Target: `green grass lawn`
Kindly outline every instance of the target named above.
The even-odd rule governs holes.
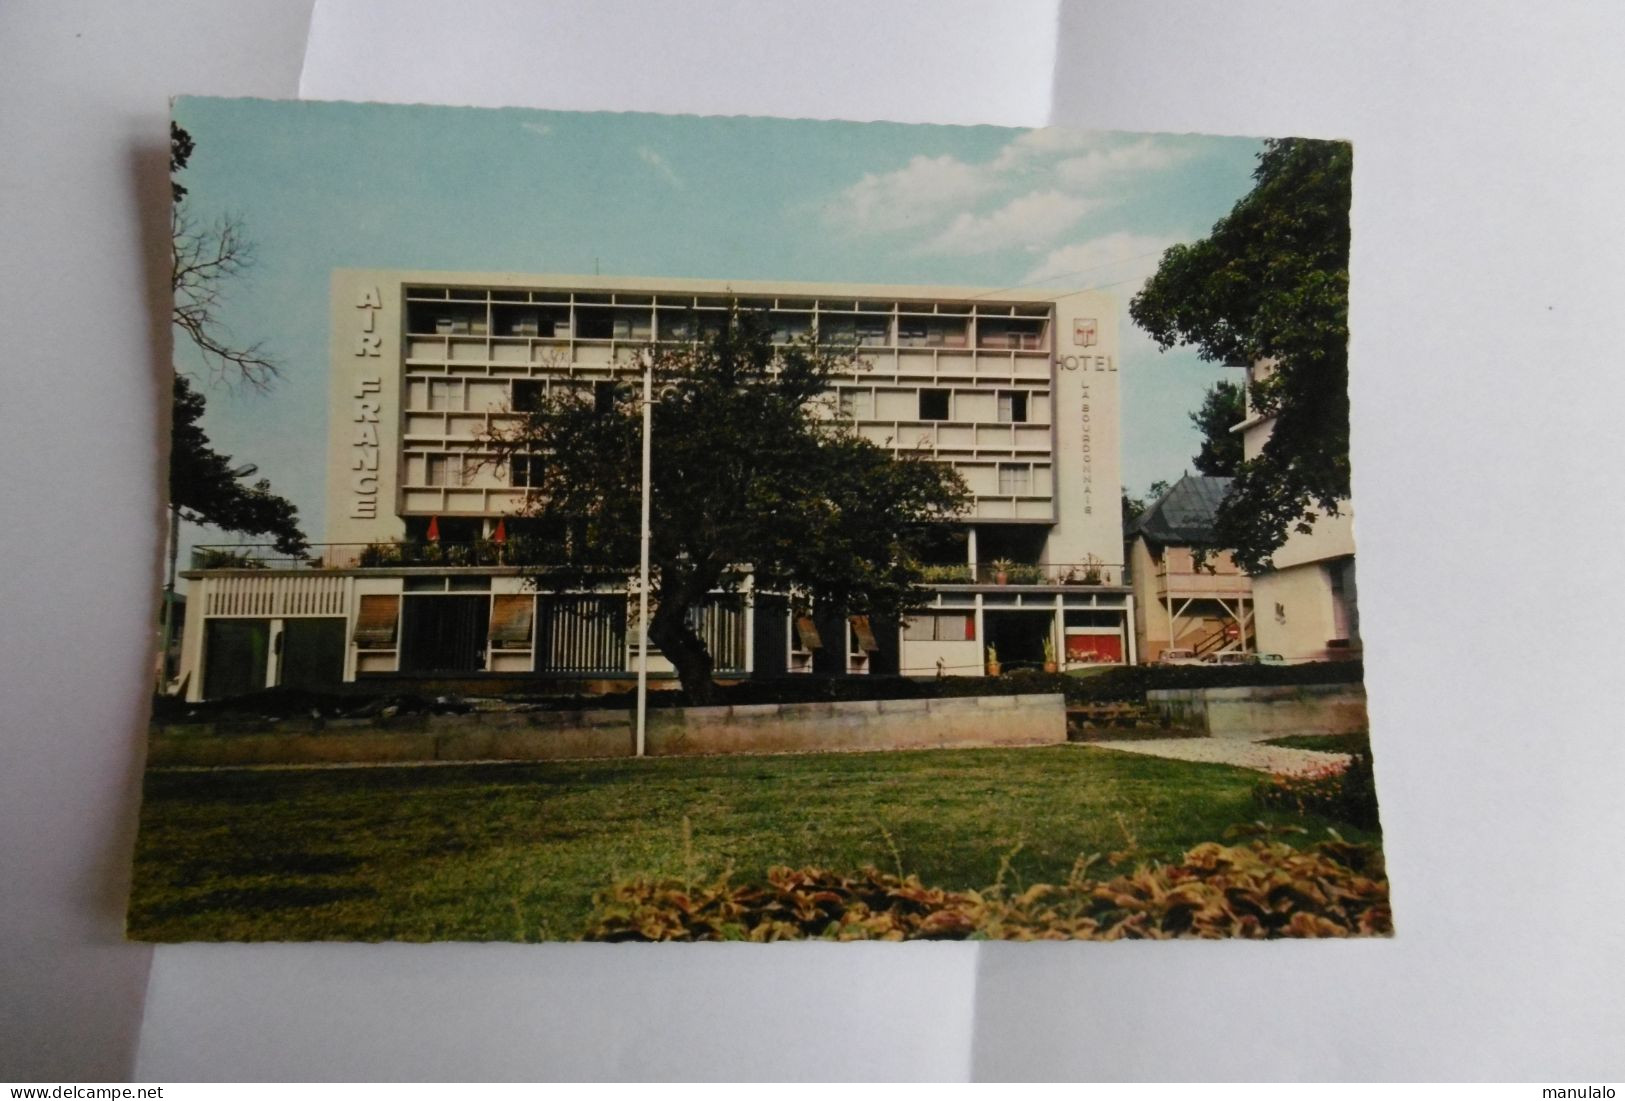
[[[1326,820],[1256,810],[1249,794],[1259,775],[1225,766],[1176,762],[1079,746],[1040,748],[307,770],[153,771],[146,780],[129,923],[130,937],[146,940],[492,940],[577,939],[586,928],[594,891],[635,875],[703,879],[731,870],[736,881],[759,880],[771,864],[817,865],[848,872],[870,865],[917,874],[929,885],[960,889],[990,886],[1007,859],[1006,885],[1064,880],[1080,855],[1134,848],[1171,858],[1198,842],[1222,839],[1228,826],[1260,819],[1309,827],[1304,843],[1324,839],[1329,824],[1350,841],[1373,836]]]

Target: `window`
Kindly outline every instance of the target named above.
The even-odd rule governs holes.
[[[1005,391],[998,394],[998,420],[1003,423],[1025,423],[1028,418],[1028,394],[1023,391]]]
[[[511,409],[516,412],[535,412],[540,409],[545,392],[545,385],[542,380],[532,379],[523,379],[512,382],[512,392]]]
[[[923,389],[919,395],[919,420],[949,420],[950,402],[950,391],[943,389]]]
[[[515,487],[531,487],[539,484],[544,472],[541,456],[525,455],[514,455],[509,460],[510,484]]]
[[[461,383],[448,380],[431,380],[428,385],[429,409],[433,411],[456,410],[463,408]]]
[[[867,390],[844,389],[839,392],[839,404],[840,414],[845,420],[864,420],[871,419],[873,415],[873,393]]]
[[[1023,464],[1000,463],[998,469],[999,494],[1006,496],[1021,496],[1031,492],[1031,467]]]
[[[593,385],[594,408],[597,414],[604,415],[611,413],[614,409],[617,390],[616,383],[609,381],[595,381]]]
[[[904,636],[905,641],[975,641],[975,618],[973,613],[949,613],[945,614],[927,614],[910,618],[905,625]]]
[[[453,455],[429,455],[426,461],[426,484],[432,486],[460,486],[464,484],[464,471],[461,457]]]
[[[860,318],[857,323],[857,342],[864,346],[883,346],[890,343],[890,318]]]

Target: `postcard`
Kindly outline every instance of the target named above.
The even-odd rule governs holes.
[[[174,379],[167,566],[159,601],[153,707],[128,935],[144,941],[1113,939],[1354,937],[1392,934],[1364,690],[1348,450],[1348,251],[1352,147],[1326,140],[184,98],[172,118]]]

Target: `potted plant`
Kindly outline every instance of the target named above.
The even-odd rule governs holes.
[[[996,649],[993,645],[986,646],[986,671],[988,676],[996,677],[1000,675],[1001,669]]]
[[[1009,574],[1014,562],[1007,558],[999,558],[992,562],[995,584],[1006,585],[1009,581]]]
[[[1059,671],[1057,659],[1055,642],[1053,636],[1046,636],[1043,643],[1044,663],[1044,673],[1053,674]]]

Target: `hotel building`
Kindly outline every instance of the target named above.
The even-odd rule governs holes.
[[[507,469],[482,451],[481,436],[556,387],[586,392],[640,379],[638,354],[652,342],[696,340],[723,321],[731,302],[767,314],[778,342],[809,338],[857,349],[861,367],[834,378],[829,410],[882,448],[926,452],[960,472],[973,495],[969,512],[943,527],[927,576],[928,606],[900,625],[832,612],[797,619],[784,593],[717,593],[698,616],[721,679],[799,674],[931,676],[982,673],[988,646],[1008,666],[1134,661],[1133,600],[1122,565],[1116,305],[1103,294],[961,288],[343,269],[332,273],[326,540],[297,561],[271,559],[250,548],[198,548],[190,570],[180,672],[188,699],[218,698],[277,685],[324,689],[345,682],[468,681],[535,691],[543,681],[612,682],[636,670],[635,584],[587,592],[541,591],[501,554],[506,526],[523,511],[525,471]],[[660,440],[653,439],[654,478],[660,478]],[[651,652],[651,669],[670,672]]]

